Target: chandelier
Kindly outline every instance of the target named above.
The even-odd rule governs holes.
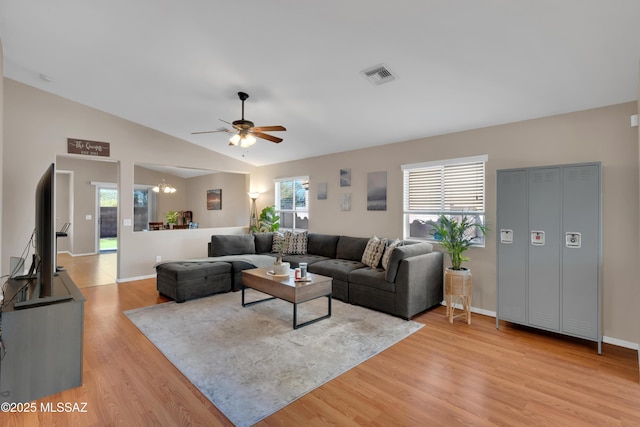
[[[157,193],[174,193],[176,192],[176,188],[169,184],[165,182],[164,178],[161,184],[159,184],[152,188],[153,191]]]

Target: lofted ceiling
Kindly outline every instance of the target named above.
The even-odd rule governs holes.
[[[5,76],[258,166],[263,165],[637,100],[640,51],[640,0],[398,0],[394,1],[336,0],[305,2],[289,0],[216,1],[212,0],[0,0],[0,35],[3,44]],[[242,116],[238,90],[251,95],[245,103],[245,118],[259,126],[284,125],[288,131],[271,134],[285,139],[280,145],[261,139],[249,149],[228,146],[229,133],[194,135],[190,132],[217,129]],[[361,71],[384,63],[396,78],[382,85],[371,84]]]

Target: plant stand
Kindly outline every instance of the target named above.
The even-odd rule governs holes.
[[[458,271],[446,269],[444,276],[444,282],[445,288],[444,290],[446,306],[446,315],[451,323],[453,323],[453,319],[460,316],[466,316],[467,323],[471,325],[471,307],[473,287],[472,280],[472,274],[468,271]],[[454,302],[459,302],[462,307],[462,312],[454,316]]]

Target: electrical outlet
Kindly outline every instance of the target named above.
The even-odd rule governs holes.
[[[158,255],[157,257],[156,255],[156,262],[161,262],[161,259],[162,257]]]

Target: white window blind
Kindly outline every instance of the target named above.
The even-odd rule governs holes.
[[[427,213],[465,212],[484,213],[485,207],[484,187],[485,177],[485,161],[473,161],[459,163],[412,167],[408,165],[404,167],[404,209],[406,213],[416,212]]]

